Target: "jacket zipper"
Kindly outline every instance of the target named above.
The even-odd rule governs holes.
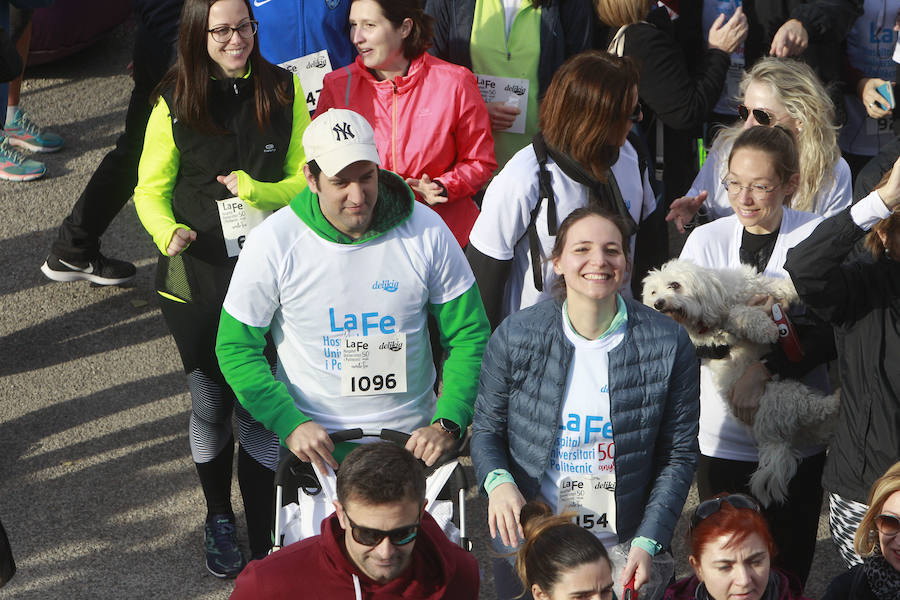
[[[395,82],[392,81],[393,90],[392,91],[392,124],[391,147],[392,163],[391,168],[396,170],[398,164],[396,154],[397,120],[397,108],[398,88]]]

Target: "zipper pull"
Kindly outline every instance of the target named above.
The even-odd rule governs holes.
[[[235,95],[239,95],[238,88],[236,82],[237,81],[233,81],[233,87]]]
[[[507,52],[507,60],[508,62],[511,61],[511,54],[508,50]]]

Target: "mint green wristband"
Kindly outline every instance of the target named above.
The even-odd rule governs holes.
[[[497,469],[492,471],[485,477],[484,488],[489,495],[495,488],[504,483],[511,483],[515,484],[515,480],[509,472],[504,469]]]
[[[632,539],[632,547],[636,546],[644,550],[649,553],[651,557],[656,555],[662,550],[662,546],[656,541],[646,537],[639,536]]]

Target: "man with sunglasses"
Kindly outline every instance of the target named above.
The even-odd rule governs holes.
[[[301,598],[309,600],[339,598],[376,599],[382,598],[449,599],[471,600],[478,597],[479,579],[477,563],[473,556],[448,540],[432,517],[425,510],[425,478],[421,464],[404,448],[388,442],[361,445],[347,456],[337,474],[337,500],[334,504],[336,512],[322,522],[321,534],[287,547],[260,561],[252,561],[238,578],[231,600]]]

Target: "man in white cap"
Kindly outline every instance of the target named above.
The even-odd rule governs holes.
[[[385,427],[413,433],[406,447],[429,465],[455,444],[471,420],[482,355],[490,331],[475,280],[459,246],[439,216],[419,202],[400,176],[380,169],[372,128],[361,115],[348,110],[332,109],[314,119],[303,134],[308,188],[251,232],[243,248],[224,303],[217,343],[220,368],[240,401],[256,419],[278,435],[286,447],[303,460],[334,466],[348,449],[335,449],[327,433],[357,427],[373,431]],[[434,398],[435,373],[426,322],[429,312],[437,319],[443,347],[449,351],[443,368],[442,397]],[[262,352],[270,329],[278,354],[277,376],[273,376]]]

